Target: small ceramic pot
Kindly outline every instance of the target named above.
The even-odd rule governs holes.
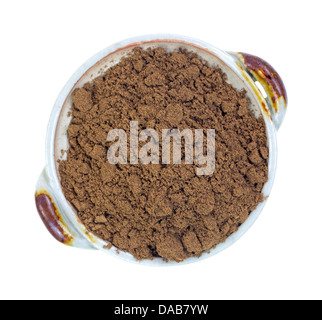
[[[265,120],[268,140],[269,155],[268,164],[268,181],[265,185],[263,191],[265,199],[269,196],[275,176],[277,151],[276,132],[283,120],[287,104],[287,98],[285,88],[279,75],[268,63],[257,57],[243,53],[235,53],[222,51],[202,41],[181,36],[161,34],[163,35],[149,35],[126,40],[110,46],[95,55],[80,67],[67,83],[59,95],[53,109],[49,122],[46,141],[46,166],[39,179],[36,188],[36,205],[40,216],[45,225],[54,238],[64,244],[76,247],[101,250],[116,257],[145,265],[161,266],[182,265],[208,258],[227,248],[242,236],[250,227],[259,216],[266,202],[260,203],[238,230],[215,248],[198,258],[192,257],[180,263],[166,262],[159,258],[152,260],[137,261],[131,254],[121,251],[114,247],[109,248],[107,243],[87,230],[79,219],[74,209],[67,201],[62,191],[58,170],[58,161],[62,156],[61,150],[68,150],[67,128],[71,120],[69,114],[72,103],[72,92],[94,78],[104,73],[106,69],[116,64],[136,46],[147,48],[161,47],[171,51],[183,48],[196,53],[212,65],[219,66],[227,75],[228,81],[236,88],[240,90],[245,88],[255,114],[263,116]]]

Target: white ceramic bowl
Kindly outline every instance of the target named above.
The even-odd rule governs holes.
[[[276,168],[277,147],[276,140],[276,131],[281,124],[285,114],[287,99],[285,88],[281,79],[275,70],[265,61],[257,57],[242,53],[228,53],[199,40],[177,35],[160,34],[162,35],[147,35],[122,41],[108,47],[95,55],[87,61],[78,69],[67,83],[59,95],[52,111],[48,127],[46,142],[46,166],[39,179],[36,188],[36,204],[39,214],[50,233],[59,241],[65,244],[81,248],[98,249],[114,256],[130,262],[153,266],[164,266],[181,265],[199,261],[210,257],[229,247],[246,232],[259,216],[266,202],[260,203],[238,230],[215,248],[198,258],[194,257],[189,258],[180,263],[172,262],[166,262],[160,258],[149,260],[138,261],[129,253],[124,252],[114,247],[108,249],[106,242],[86,230],[73,208],[64,197],[60,183],[57,160],[61,158],[61,150],[68,150],[67,128],[71,119],[68,115],[72,102],[72,92],[94,78],[104,73],[106,69],[114,65],[134,47],[139,46],[144,48],[151,47],[161,47],[171,51],[181,48],[185,48],[196,53],[211,64],[218,66],[227,74],[228,80],[235,88],[240,89],[245,88],[253,109],[257,115],[262,114],[265,120],[267,132],[269,153],[268,166],[268,181],[265,185],[263,191],[265,199],[269,196],[273,184]],[[260,90],[257,84],[261,84]]]

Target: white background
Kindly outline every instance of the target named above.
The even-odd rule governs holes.
[[[304,1],[248,1],[187,1],[125,1],[73,0],[31,1],[0,1],[0,79],[1,101],[0,128],[1,139],[0,178],[1,185],[0,234],[0,299],[322,299],[322,277],[321,140],[322,105],[321,100],[321,64],[322,40],[321,1],[308,0]],[[47,231],[37,213],[34,202],[35,183],[45,164],[45,139],[46,129],[52,107],[62,87],[81,64],[97,52],[115,42],[131,37],[150,33],[171,33],[189,36],[208,42],[223,50],[249,52],[270,62],[283,78],[289,97],[289,106],[285,120],[277,136],[279,149],[277,174],[271,195],[260,217],[248,232],[233,246],[213,257],[191,265],[168,268],[153,268],[127,263],[101,252],[67,247],[55,241]]]

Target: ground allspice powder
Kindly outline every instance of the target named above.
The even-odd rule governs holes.
[[[224,241],[240,226],[263,199],[262,188],[268,178],[268,151],[265,124],[262,117],[256,118],[249,107],[250,103],[245,91],[240,92],[227,82],[225,74],[219,68],[210,66],[194,53],[183,50],[170,53],[161,48],[149,49],[135,48],[129,55],[96,79],[73,92],[72,119],[68,129],[69,147],[66,160],[60,161],[59,170],[64,195],[74,207],[80,219],[89,231],[121,250],[129,252],[139,260],[157,257],[179,262],[193,256],[199,256]],[[111,165],[107,159],[107,151],[110,144],[107,140],[107,133],[115,127],[129,132],[130,121],[138,121],[139,129],[153,128],[161,134],[162,129],[216,129],[216,160],[214,173],[207,176],[197,176],[194,164],[138,164]]]

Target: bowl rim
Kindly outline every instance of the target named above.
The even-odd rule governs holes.
[[[98,52],[82,64],[67,82],[59,94],[57,98],[51,113],[47,129],[46,142],[46,171],[59,208],[60,208],[63,216],[83,237],[87,239],[94,248],[104,251],[118,258],[134,263],[149,266],[173,266],[184,265],[204,260],[215,255],[229,247],[244,235],[248,229],[252,226],[259,216],[266,203],[274,182],[277,162],[277,149],[276,132],[275,127],[271,119],[261,110],[265,123],[269,150],[268,169],[268,181],[264,186],[263,191],[265,198],[249,216],[245,222],[241,225],[237,231],[232,234],[222,243],[218,244],[215,248],[203,253],[200,257],[191,257],[179,263],[171,261],[165,261],[161,258],[155,258],[152,260],[138,260],[129,253],[120,250],[113,246],[109,249],[106,248],[107,242],[99,238],[87,230],[77,216],[71,206],[67,201],[63,193],[56,170],[55,150],[56,130],[61,111],[67,97],[85,73],[96,64],[107,56],[112,54],[127,47],[134,47],[145,43],[166,42],[176,42],[191,45],[215,55],[241,79],[247,88],[249,92],[254,93],[254,87],[249,85],[249,79],[245,79],[246,75],[242,73],[235,60],[230,54],[217,48],[206,42],[193,38],[185,36],[173,34],[150,34],[127,39],[113,44]]]

